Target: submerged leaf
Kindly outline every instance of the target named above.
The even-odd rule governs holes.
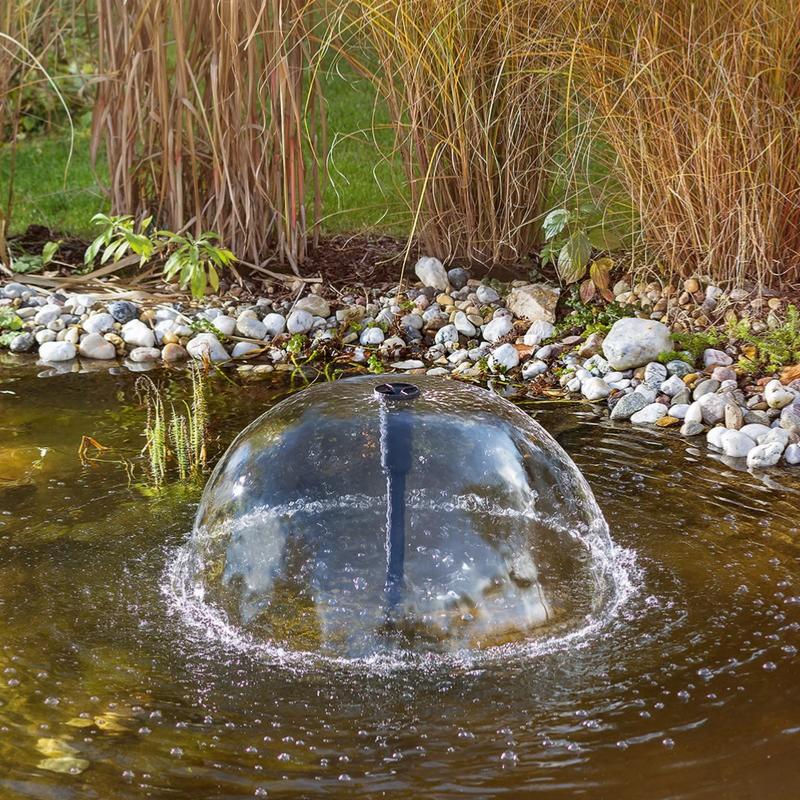
[[[46,756],[55,757],[74,754],[78,752],[77,749],[65,741],[55,738],[38,738],[36,746],[37,751]]]
[[[57,773],[77,775],[84,771],[90,764],[89,760],[68,756],[48,758],[37,763],[37,768]]]

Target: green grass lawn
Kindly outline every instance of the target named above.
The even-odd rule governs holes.
[[[398,162],[388,164],[378,152],[390,153],[393,138],[386,109],[379,103],[376,107],[374,92],[367,81],[332,73],[324,78],[324,90],[328,105],[328,123],[331,151],[328,162],[330,180],[324,191],[324,229],[329,232],[346,232],[377,228],[402,235],[408,229],[409,217],[404,201],[405,182]],[[86,236],[91,233],[91,218],[96,212],[109,210],[103,189],[107,176],[104,158],[100,160],[97,175],[92,169],[89,156],[89,132],[81,129],[76,134],[74,153],[65,178],[69,149],[69,132],[65,129],[45,135],[32,135],[18,145],[11,234],[23,231],[31,224],[43,225],[59,232]],[[5,203],[11,157],[7,148],[0,148],[0,195]]]

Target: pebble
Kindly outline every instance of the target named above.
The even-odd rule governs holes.
[[[630,417],[630,421],[634,424],[653,424],[658,420],[667,414],[667,410],[666,406],[660,403],[650,403],[635,413]]]
[[[215,329],[223,336],[231,336],[235,331],[237,324],[237,320],[232,317],[223,314],[215,317],[212,322]],[[167,331],[173,326],[172,320],[167,320]],[[155,326],[158,330],[159,325]]]
[[[690,421],[684,420],[684,423],[680,430],[681,435],[689,437],[700,435],[704,432],[705,428],[700,422],[689,420]]]
[[[458,342],[459,338],[459,332],[455,324],[448,324],[441,328],[437,331],[434,340],[436,344],[445,344],[449,342]],[[363,339],[361,344],[364,344]]]
[[[257,344],[250,342],[237,342],[234,346],[231,355],[235,358],[246,356],[256,352],[258,352],[262,349]]]
[[[410,359],[389,364],[392,368],[405,371],[420,369],[424,368],[425,364],[422,360]]]
[[[164,346],[161,355],[164,362],[172,362],[186,360],[189,356],[187,350],[179,344],[175,343],[169,343]]]
[[[313,316],[328,318],[331,314],[330,306],[327,300],[319,295],[311,293],[298,300],[294,307],[295,310],[301,310],[309,312]]]
[[[481,284],[476,291],[478,302],[484,305],[488,305],[496,303],[500,300],[500,297],[496,290],[487,285]]]
[[[686,387],[682,379],[676,375],[672,375],[660,384],[660,391],[670,397],[673,397],[684,391]]]
[[[127,301],[116,301],[108,304],[107,308],[109,313],[115,321],[123,324],[127,323],[139,317],[139,309],[134,303]]]
[[[153,347],[155,343],[155,338],[154,331],[138,319],[133,319],[123,325],[121,333],[122,338],[125,343],[134,347]]]
[[[155,361],[161,359],[161,352],[158,348],[152,347],[138,347],[131,350],[128,357],[133,363],[145,363],[151,361]]]
[[[747,466],[750,468],[767,468],[776,465],[779,461],[783,453],[784,447],[780,443],[772,442],[771,443],[759,445],[750,450],[747,456]]]
[[[76,349],[73,344],[66,342],[47,341],[39,346],[39,357],[42,361],[49,362],[58,362],[71,360],[75,358],[76,354]]]
[[[672,349],[672,342],[669,328],[659,322],[632,317],[628,317],[616,321],[603,342],[603,353],[613,369],[624,370],[638,367],[654,361],[661,353]]]
[[[100,334],[108,332],[113,329],[115,321],[111,314],[103,312],[90,315],[82,324],[83,329],[88,333]]]
[[[708,393],[701,396],[698,401],[701,409],[703,422],[708,425],[712,425],[723,420],[728,399],[725,395]]]
[[[791,404],[796,397],[793,391],[783,386],[779,380],[776,379],[769,382],[764,388],[764,397],[769,407],[775,409],[781,409]]]
[[[491,343],[495,343],[510,333],[513,327],[513,323],[510,317],[506,316],[501,316],[494,319],[484,326],[482,334],[484,340]]]
[[[376,327],[367,327],[360,333],[359,341],[362,346],[374,346],[379,345],[384,342],[385,336],[383,331],[380,327],[374,326]]]
[[[489,357],[489,367],[495,371],[499,368],[506,370],[516,367],[519,363],[519,355],[514,345],[508,343],[504,343],[492,351]]]
[[[725,428],[736,430],[741,429],[744,423],[744,416],[742,411],[736,403],[730,402],[725,406],[724,417]]]
[[[200,360],[206,357],[213,362],[218,362],[225,361],[229,359],[228,353],[214,334],[208,333],[200,333],[188,343],[186,349],[188,353],[192,358]]]
[[[294,309],[286,321],[287,331],[291,334],[304,334],[311,330],[314,323],[313,315],[306,311]]]
[[[264,340],[267,335],[267,326],[260,320],[255,317],[240,315],[236,321],[236,330],[242,337],[259,340]],[[295,311],[294,313],[308,313],[303,311],[299,312]]]
[[[475,326],[468,318],[466,314],[462,311],[457,311],[453,320],[453,324],[458,333],[470,338],[474,338],[477,334],[477,330]]]
[[[442,291],[449,291],[450,285],[447,273],[439,259],[432,257],[422,257],[417,262],[415,266],[415,273],[420,281],[425,287],[430,287]]]
[[[786,449],[784,453],[784,458],[787,464],[792,465],[796,465],[800,464],[800,444],[790,444]]]
[[[705,367],[708,368],[712,366],[729,366],[733,363],[733,359],[725,352],[711,348],[708,348],[703,353],[703,362]]]
[[[14,337],[9,346],[9,350],[14,353],[25,353],[30,351],[33,349],[35,342],[34,336],[28,332],[23,332]]]
[[[582,382],[581,386],[581,390],[585,398],[593,402],[604,398],[608,396],[612,389],[602,378],[596,377],[591,377]]]
[[[522,378],[525,380],[530,380],[538,376],[547,372],[548,367],[547,363],[541,360],[532,360],[525,364],[522,370]]]
[[[280,335],[285,331],[287,322],[284,316],[275,312],[267,314],[263,319],[263,322],[266,329],[266,335],[273,338]]]
[[[701,397],[707,394],[711,394],[717,392],[721,385],[719,381],[710,378],[701,381],[695,385],[692,394],[693,399],[697,400]]]
[[[98,333],[89,333],[82,338],[78,346],[78,353],[84,358],[103,360],[112,360],[116,358],[116,351],[115,347]]]
[[[447,277],[450,284],[455,290],[460,290],[466,286],[469,278],[467,271],[459,267],[455,267],[447,271]]]
[[[38,325],[46,326],[61,316],[62,310],[60,306],[53,304],[49,304],[42,307],[34,316],[34,322]]]
[[[523,338],[523,344],[530,346],[537,346],[543,341],[550,338],[554,335],[555,329],[554,325],[550,322],[546,320],[540,319],[531,323]]]
[[[684,361],[679,359],[675,359],[667,363],[666,366],[667,370],[670,375],[676,375],[681,378],[693,372],[693,367]]]

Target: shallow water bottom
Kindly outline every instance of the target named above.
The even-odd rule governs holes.
[[[800,794],[800,547],[800,479],[785,470],[754,476],[709,457],[704,448],[660,432],[616,426],[573,407],[536,405],[530,409],[568,451],[590,482],[618,546],[629,555],[630,597],[605,624],[578,640],[539,650],[514,646],[471,656],[433,656],[405,662],[304,661],[244,646],[184,617],[170,587],[169,571],[190,527],[200,490],[170,489],[155,495],[137,480],[143,413],[130,375],[65,375],[42,381],[33,371],[5,372],[0,385],[0,757],[0,798],[464,797],[781,798]],[[283,386],[256,384],[241,389],[221,379],[215,381],[214,432],[222,449],[239,430],[288,390]],[[109,462],[81,464],[76,451],[84,433],[111,449],[97,455]],[[180,381],[168,393],[180,399]],[[135,464],[131,482],[124,460]]]

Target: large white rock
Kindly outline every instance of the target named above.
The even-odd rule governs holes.
[[[73,359],[76,354],[76,349],[74,345],[68,342],[62,341],[51,341],[40,344],[39,351],[39,357],[42,361],[51,362],[67,361]]]
[[[724,435],[729,432],[728,430],[723,427],[715,427],[707,432],[706,437],[708,444],[718,449],[722,450],[722,440]]]
[[[212,324],[221,335],[226,336],[231,336],[234,332],[237,322],[234,318],[224,314],[220,314],[213,319]],[[156,327],[158,328],[160,323]]]
[[[603,353],[613,369],[622,370],[636,368],[655,360],[663,352],[672,350],[672,343],[669,328],[657,321],[632,317],[621,319],[615,322],[603,343]]]
[[[483,339],[491,343],[495,343],[508,334],[513,329],[513,323],[511,317],[503,315],[495,318],[485,325],[483,329]]]
[[[274,337],[283,333],[286,327],[286,320],[284,316],[278,313],[274,312],[264,316],[263,322],[267,330],[267,335]]]
[[[252,339],[263,340],[267,334],[267,327],[262,321],[253,316],[246,316],[243,314],[238,317],[236,321],[236,329],[241,336]]]
[[[34,318],[34,322],[38,325],[46,326],[61,316],[62,308],[55,304],[46,304],[39,309]]]
[[[514,288],[509,295],[506,303],[507,307],[515,316],[533,321],[544,320],[551,323],[555,323],[556,308],[560,294],[560,289],[541,283],[533,283]]]
[[[286,323],[289,334],[303,333],[307,333],[312,327],[314,323],[314,318],[308,311],[295,309],[289,316]]]
[[[449,281],[446,270],[439,259],[432,257],[422,257],[417,262],[415,266],[415,273],[422,284],[426,287],[431,287],[444,292],[449,291],[451,287]]]
[[[188,342],[186,349],[191,357],[199,360],[207,357],[213,362],[225,361],[229,359],[227,352],[215,335],[208,333],[201,333]]]
[[[783,445],[777,442],[772,442],[767,444],[759,445],[749,451],[747,458],[747,466],[751,468],[766,468],[776,465],[780,459],[784,449]]]
[[[723,420],[725,416],[725,410],[729,400],[727,396],[723,394],[708,393],[701,396],[697,401],[699,403],[702,413],[702,419],[705,424],[712,425]]]
[[[116,358],[116,351],[114,345],[105,339],[98,333],[89,333],[82,338],[78,347],[79,354],[84,358],[104,360],[111,360]]]
[[[764,397],[769,407],[776,409],[781,409],[793,402],[795,395],[793,391],[783,386],[779,380],[776,379],[769,382],[764,389]]]
[[[731,457],[740,458],[746,457],[751,450],[756,447],[756,443],[748,436],[736,430],[727,430],[721,437],[722,450],[724,454]]]
[[[153,347],[155,343],[154,331],[137,318],[124,324],[121,333],[122,337],[126,344],[136,347]]]
[[[769,426],[758,423],[751,423],[743,426],[740,430],[740,432],[748,436],[752,439],[756,441],[763,436],[770,433],[771,428]]]

